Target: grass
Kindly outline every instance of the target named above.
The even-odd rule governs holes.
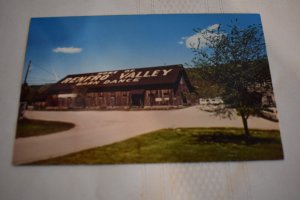
[[[136,137],[120,142],[67,155],[59,157],[36,162],[30,164],[106,164],[129,163],[151,163],[174,162],[190,162],[213,161],[229,161],[252,160],[270,160],[283,159],[283,153],[279,131],[275,130],[250,130],[251,137],[244,137],[242,129],[234,128],[179,128],[175,129],[163,129]]]
[[[75,125],[71,123],[61,122],[49,121],[37,120],[33,120],[24,118],[24,119],[18,121],[16,134],[16,138],[27,137],[38,136],[50,134],[62,131],[68,130],[74,127]]]

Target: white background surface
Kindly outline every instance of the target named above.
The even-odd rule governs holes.
[[[0,126],[0,199],[8,200],[13,199],[34,200],[70,199],[74,200],[105,199],[113,200],[118,199],[144,200],[187,199],[244,199],[248,200],[269,199],[275,200],[290,199],[300,200],[300,133],[299,129],[300,121],[300,28],[300,1],[284,0],[188,0],[124,0],[120,1],[98,0],[30,0],[26,1],[16,0],[0,0]],[[97,15],[120,14],[165,13],[260,13],[265,34],[272,77],[279,113],[281,131],[284,148],[285,160],[281,161],[240,162],[230,163],[169,164],[80,166],[14,167],[11,163],[20,86],[20,80],[24,57],[30,17],[51,16]]]

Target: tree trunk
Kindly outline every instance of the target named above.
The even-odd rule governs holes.
[[[241,114],[242,119],[244,128],[244,132],[246,136],[250,136],[250,133],[249,132],[247,119],[249,119],[243,114]]]

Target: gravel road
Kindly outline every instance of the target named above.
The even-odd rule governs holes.
[[[76,126],[70,130],[48,135],[25,138],[19,138],[15,140],[13,163],[18,164],[30,162],[59,156],[71,153],[120,141],[155,130],[163,128],[190,127],[242,127],[242,122],[240,118],[236,116],[233,120],[227,119],[221,119],[207,112],[201,111],[196,106],[187,108],[175,110],[145,111],[26,111],[25,116],[32,119],[36,119],[71,122]],[[255,118],[253,117],[249,119],[249,127],[263,129],[278,129],[278,123],[271,122],[261,118]]]

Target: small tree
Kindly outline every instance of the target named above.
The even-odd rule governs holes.
[[[199,36],[198,43],[194,44],[192,49],[195,54],[193,61],[194,66],[202,68],[201,75],[203,79],[211,81],[219,85],[223,88],[221,96],[224,102],[225,106],[219,108],[215,110],[216,114],[228,117],[232,116],[234,109],[240,117],[241,116],[244,128],[244,133],[249,137],[248,120],[249,116],[259,115],[269,105],[263,105],[262,98],[266,93],[272,91],[272,86],[270,73],[267,59],[264,39],[261,25],[251,25],[245,28],[241,28],[235,23],[228,26],[228,30],[221,30],[219,25],[214,29],[202,30],[194,29]]]

